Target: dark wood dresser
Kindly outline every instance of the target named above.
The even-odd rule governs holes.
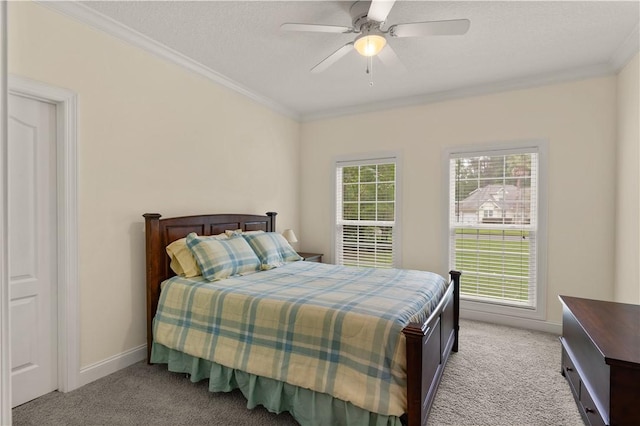
[[[640,425],[640,305],[635,305],[601,301],[565,296],[558,296],[563,306],[562,361],[562,374],[566,377],[584,420],[588,425],[609,425],[613,426]]]

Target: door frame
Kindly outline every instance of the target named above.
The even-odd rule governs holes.
[[[80,360],[79,339],[79,291],[78,280],[77,181],[77,96],[74,92],[16,75],[8,75],[8,94],[18,95],[36,100],[54,104],[56,112],[57,216],[57,301],[58,391],[67,392],[76,389],[79,385]]]
[[[0,194],[0,323],[0,424],[11,424],[11,404],[10,341],[8,279],[7,267],[8,263],[8,245],[6,236],[8,231],[7,184],[7,163],[7,147],[8,143],[7,132],[7,102],[8,98],[7,77],[7,2],[0,2]]]

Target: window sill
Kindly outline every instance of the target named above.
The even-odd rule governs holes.
[[[460,299],[460,308],[467,311],[509,316],[523,318],[539,320],[544,320],[546,313],[544,306],[538,306],[538,308],[509,306],[504,304],[490,302]]]

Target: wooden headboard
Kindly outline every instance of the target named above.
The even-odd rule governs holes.
[[[147,313],[147,361],[150,361],[152,341],[152,322],[155,315],[160,294],[160,283],[174,275],[170,267],[170,260],[165,250],[167,245],[193,232],[199,235],[214,235],[223,233],[227,230],[235,230],[240,229],[244,231],[262,230],[268,232],[275,232],[276,228],[275,219],[277,212],[267,212],[266,215],[224,214],[218,214],[177,217],[162,219],[160,214],[154,213],[147,213],[143,215],[145,219],[146,251],[146,281]]]

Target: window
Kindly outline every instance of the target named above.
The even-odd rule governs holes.
[[[398,171],[397,166],[397,156],[384,156],[380,158],[372,158],[341,160],[336,161],[336,227],[335,242],[336,264],[345,265],[390,268],[398,264],[397,243],[397,219],[398,215],[397,192]]]
[[[539,247],[545,224],[540,215],[541,195],[541,144],[530,144],[525,146],[483,150],[448,152],[449,184],[449,210],[450,268],[462,271],[461,288],[461,298],[478,306],[482,304],[492,304],[515,309],[510,312],[520,316],[540,317],[544,302],[543,294],[544,289],[541,265],[543,261]]]

